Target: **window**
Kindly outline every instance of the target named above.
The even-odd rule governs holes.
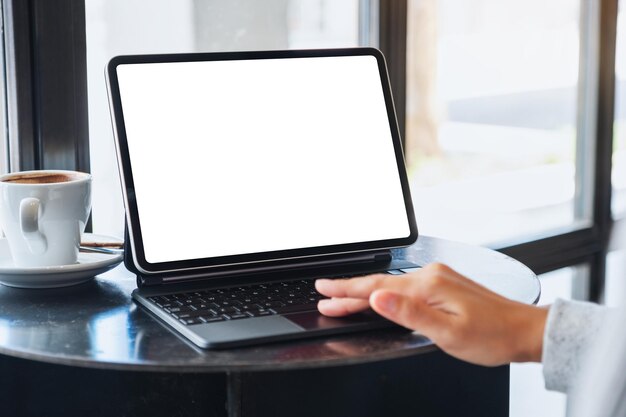
[[[587,2],[560,0],[551,3],[480,0],[470,7],[451,0],[341,0],[269,0],[261,6],[254,0],[228,2],[216,0],[182,1],[60,0],[56,2],[3,0],[6,75],[8,170],[56,168],[92,170],[96,177],[94,184],[94,229],[102,233],[121,234],[122,210],[102,73],[104,63],[113,54],[128,53],[378,45],[386,55],[401,131],[406,127],[406,154],[413,177],[420,232],[487,244],[521,260],[539,274],[584,262],[590,265],[589,297],[599,299],[603,285],[605,255],[611,224],[611,166],[617,1]],[[613,206],[619,206],[621,139],[616,139]],[[501,183],[515,184],[512,194]],[[445,215],[432,215],[438,204]],[[535,108],[554,102],[541,113]],[[464,209],[452,214],[454,204]],[[493,200],[494,194],[509,196]]]
[[[516,239],[540,236],[549,231],[590,220],[590,211],[585,208],[586,184],[576,173],[584,169],[585,160],[575,155],[586,150],[585,143],[577,144],[577,106],[584,77],[579,77],[579,36],[586,36],[581,27],[580,2],[576,0],[541,1],[483,0],[463,4],[453,0],[417,0],[409,2],[407,89],[407,156],[417,213],[423,232],[453,239],[497,246]],[[593,140],[580,134],[582,141]]]

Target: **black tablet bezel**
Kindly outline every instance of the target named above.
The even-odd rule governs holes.
[[[394,248],[409,246],[417,240],[418,234],[405,166],[399,131],[385,61],[381,52],[374,48],[346,48],[342,49],[325,49],[204,53],[117,56],[111,59],[106,68],[106,74],[110,108],[116,145],[130,239],[133,251],[134,267],[144,274],[158,274],[197,269],[248,265],[252,267],[256,264],[269,261],[306,259],[310,262],[310,257],[315,257]],[[116,69],[119,65],[145,63],[160,63],[235,60],[355,56],[366,55],[375,57],[378,64],[388,117],[405,204],[410,233],[407,237],[383,240],[266,252],[152,263],[148,262],[145,257],[141,228],[141,222],[139,218],[130,158],[127,142],[122,105]]]

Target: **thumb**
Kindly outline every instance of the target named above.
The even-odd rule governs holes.
[[[376,290],[371,295],[369,301],[372,308],[380,315],[400,325],[410,329],[415,330],[432,339],[437,339],[436,335],[440,333],[449,323],[445,313],[428,306],[418,301],[397,293],[387,290]]]

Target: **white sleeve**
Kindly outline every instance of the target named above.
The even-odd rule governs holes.
[[[549,310],[544,336],[542,356],[544,380],[547,389],[568,392],[572,387],[579,372],[582,359],[595,341],[605,321],[609,309],[592,303],[576,301],[566,301],[558,298]]]
[[[572,417],[622,417],[626,415],[626,334],[624,330],[626,321],[626,306],[614,311],[611,309],[611,313],[602,324],[603,328],[598,338],[593,344],[581,366],[581,373],[577,378],[576,384],[570,391],[568,406],[568,414]]]

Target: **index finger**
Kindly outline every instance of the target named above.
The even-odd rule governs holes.
[[[344,279],[318,279],[315,283],[316,290],[327,297],[367,299],[374,290],[383,288],[393,290],[400,290],[405,288],[409,285],[408,281],[400,276],[385,274],[376,274],[363,277]]]

